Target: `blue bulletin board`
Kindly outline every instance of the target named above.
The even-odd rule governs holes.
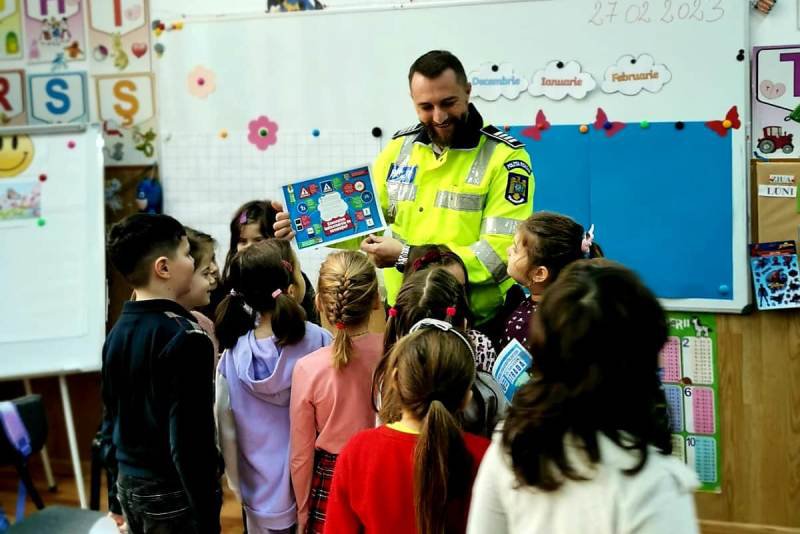
[[[585,226],[595,224],[595,237],[607,256],[636,270],[661,299],[700,299],[733,300],[733,267],[732,232],[733,204],[731,184],[732,136],[719,136],[702,122],[686,122],[678,130],[674,123],[649,123],[646,128],[632,122],[609,138],[604,131],[592,128],[581,134],[578,124],[553,126],[542,132],[539,141],[524,137],[522,127],[511,128],[510,134],[526,142],[536,181],[534,211],[549,210],[569,215]]]

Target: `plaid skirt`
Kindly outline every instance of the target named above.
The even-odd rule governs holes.
[[[324,529],[328,497],[330,493],[336,460],[338,455],[332,454],[318,448],[315,452],[313,479],[312,480],[309,507],[309,515],[306,530],[306,534],[322,534]]]

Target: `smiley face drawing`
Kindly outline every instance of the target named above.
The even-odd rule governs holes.
[[[28,168],[34,157],[34,147],[31,138],[27,135],[5,135],[0,137],[0,178],[6,178],[16,176],[23,172]]]

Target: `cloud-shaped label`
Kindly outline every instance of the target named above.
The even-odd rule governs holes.
[[[653,57],[647,54],[642,54],[635,58],[631,55],[622,56],[615,64],[607,69],[601,86],[603,91],[607,93],[619,92],[627,96],[635,95],[644,90],[654,93],[659,92],[671,79],[671,73],[664,64],[655,64]]]
[[[583,99],[590,91],[594,90],[597,84],[591,74],[581,71],[581,65],[575,61],[564,62],[560,61],[551,61],[546,65],[545,69],[536,71],[528,88],[529,93],[534,96],[544,96],[553,100],[561,100],[568,96],[577,99]]]
[[[495,101],[501,96],[511,100],[515,99],[528,88],[528,80],[517,75],[512,64],[504,63],[499,65],[491,63],[483,63],[478,70],[471,71],[468,77],[472,87],[472,96],[490,101]]]
[[[342,198],[338,191],[323,195],[320,200],[318,209],[322,220],[325,221],[330,221],[334,219],[344,217],[348,211],[348,205]]]

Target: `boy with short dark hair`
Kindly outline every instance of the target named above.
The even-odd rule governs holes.
[[[189,291],[194,269],[185,230],[177,220],[165,215],[135,214],[111,227],[107,248],[111,262],[135,289],[136,301],[126,302],[118,321],[108,335],[103,350],[102,391],[105,408],[103,432],[114,443],[106,457],[112,472],[118,472],[118,484],[109,486],[109,507],[115,520],[121,526],[123,512],[131,533],[218,533],[221,496],[219,477],[221,464],[216,445],[213,411],[212,369],[214,357],[212,341],[175,300]]]

